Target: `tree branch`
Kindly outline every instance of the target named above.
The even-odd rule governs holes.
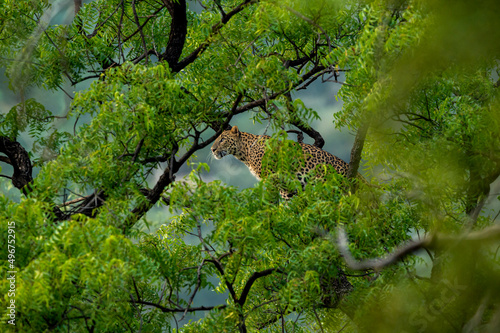
[[[59,205],[59,207],[63,207],[76,203],[86,200],[89,196],[84,196],[86,197],[83,197],[71,200],[63,203]]]
[[[286,92],[285,96],[287,100],[287,108],[289,112],[292,117],[290,123],[298,128],[303,132],[304,132],[315,140],[313,145],[319,148],[323,147],[325,142],[321,134],[310,126],[297,117],[294,118],[296,111],[292,104],[292,98],[290,92]]]
[[[396,263],[408,255],[416,251],[424,248],[433,250],[447,248],[455,244],[463,242],[472,243],[477,243],[481,244],[492,241],[500,240],[500,225],[495,225],[476,232],[472,232],[456,236],[451,236],[439,233],[427,236],[418,240],[413,240],[399,247],[384,258],[369,259],[361,261],[357,261],[352,255],[350,251],[347,236],[343,228],[339,228],[337,239],[337,248],[344,259],[348,267],[353,270],[366,270],[371,269],[375,271],[379,271],[386,267]]]
[[[178,60],[182,53],[186,39],[187,31],[186,0],[163,0],[163,2],[167,8],[172,18],[168,42],[164,53],[160,55],[159,59],[166,61],[173,72],[177,72],[183,68],[178,68]]]
[[[146,66],[148,63],[148,59],[147,57],[148,51],[146,43],[144,34],[142,28],[140,24],[138,15],[136,10],[135,1],[136,0],[132,0],[131,5],[134,17],[135,22],[138,28],[140,34],[144,52],[143,54],[146,59]]]
[[[248,103],[240,107],[236,108],[234,114],[238,114],[266,104],[269,100],[273,100],[280,96],[281,96],[294,89],[317,73],[325,69],[323,66],[316,66],[301,77],[301,79],[296,82],[293,86],[278,92],[272,94],[265,97]]]
[[[240,297],[237,302],[242,307],[245,303],[249,293],[252,287],[256,280],[260,278],[271,274],[278,269],[276,268],[271,268],[258,272],[254,272],[250,277],[246,283],[240,296]]]
[[[182,321],[187,313],[201,285],[201,270],[203,267],[206,261],[205,258],[199,266],[198,265],[197,274],[197,283],[193,292],[188,302],[188,305],[181,318],[180,321]]]
[[[203,247],[206,252],[211,258],[212,259],[205,259],[205,261],[210,262],[212,262],[221,275],[231,296],[235,302],[239,302],[237,297],[233,286],[231,282],[229,282],[226,278],[224,269],[222,265],[218,259],[214,256],[211,253],[209,248],[208,247],[201,234],[201,229],[199,225],[198,228],[198,236]]]
[[[189,308],[189,307],[185,309],[183,308],[169,308],[153,302],[151,302],[140,300],[129,300],[128,302],[132,303],[141,304],[145,305],[152,306],[161,310],[162,312],[167,313],[177,313],[186,312],[205,311],[209,311],[215,309],[223,309],[227,307],[225,304],[216,306],[210,306],[206,307],[204,306]]]
[[[351,152],[351,156],[349,164],[349,168],[348,168],[346,177],[350,180],[354,180],[358,175],[358,171],[361,159],[362,152],[367,132],[369,128],[369,122],[365,121],[358,130]],[[356,189],[356,184],[355,182],[352,189],[353,193]]]
[[[106,200],[106,196],[103,190],[98,191],[96,190],[93,194],[86,197],[83,202],[68,214],[59,219],[65,219],[74,214],[83,214],[90,217],[95,217],[96,213],[96,209],[102,206]]]
[[[16,141],[4,136],[0,136],[0,152],[6,155],[9,161],[8,163],[13,166],[14,170],[12,178],[12,184],[17,188],[21,190],[26,194],[24,187],[32,182],[32,165],[29,156],[28,152]],[[2,162],[8,162],[6,158],[2,158]]]

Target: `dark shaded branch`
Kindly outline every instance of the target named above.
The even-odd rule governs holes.
[[[313,145],[319,148],[321,148],[324,146],[325,142],[321,134],[313,128],[302,122],[296,121],[291,122],[291,124],[295,126],[303,132],[307,134],[309,136],[314,139],[314,141]]]
[[[318,71],[302,82],[302,86],[298,87],[296,90],[302,90],[307,89],[307,87],[320,77],[323,77],[325,74],[330,73],[333,71],[339,71],[338,69],[336,70],[332,70],[331,68],[327,68],[318,65],[317,67],[322,69]],[[322,82],[333,82],[338,83],[342,85],[349,85],[340,81],[322,80]]]
[[[379,271],[388,266],[397,263],[406,256],[418,250],[425,248],[431,250],[437,250],[450,247],[455,244],[464,242],[471,243],[483,244],[487,242],[500,240],[500,225],[495,225],[476,232],[472,232],[456,236],[452,236],[438,233],[430,235],[418,240],[413,240],[399,247],[390,254],[384,258],[369,259],[361,261],[357,261],[352,255],[349,249],[348,240],[345,232],[341,227],[338,231],[337,246],[348,267],[353,270],[366,270],[371,269],[375,271]]]
[[[289,67],[294,67],[301,66],[308,62],[309,61],[311,61],[312,57],[313,57],[317,54],[316,53],[312,53],[311,56],[306,56],[293,60],[289,60],[284,63],[284,66],[288,68]]]
[[[90,217],[96,217],[96,209],[103,205],[107,197],[103,190],[98,191],[96,190],[93,194],[86,197],[84,201],[78,206],[63,218],[64,220],[74,214],[83,214]]]
[[[202,245],[207,254],[212,258],[210,259],[205,259],[205,261],[213,263],[214,265],[221,275],[222,279],[223,279],[228,290],[231,296],[235,302],[239,302],[237,297],[232,283],[226,279],[225,272],[223,267],[220,261],[213,255],[212,254],[210,250],[202,236],[200,227],[198,224],[198,238],[199,238]]]
[[[219,260],[211,255],[209,251],[205,248],[206,251],[210,254],[213,259],[206,259],[207,262],[211,262],[223,277],[225,283],[231,296],[236,303],[238,300],[237,296],[231,283],[225,279],[225,272],[223,267]]]
[[[174,147],[174,148],[171,154],[170,161],[171,161],[170,166],[166,168],[153,188],[147,192],[146,198],[147,202],[143,203],[140,203],[137,207],[132,210],[132,215],[125,223],[124,228],[126,229],[134,225],[161,197],[162,191],[176,179],[172,176],[180,169],[181,164],[175,161],[174,157],[179,147]],[[188,159],[194,152],[191,148],[182,158]],[[187,154],[189,157],[186,157]]]
[[[32,165],[29,156],[28,152],[16,141],[4,136],[0,136],[0,152],[8,156],[7,158],[3,157],[0,161],[6,162],[12,165],[14,170],[12,178],[12,184],[17,188],[23,191],[23,193],[26,193],[24,187],[32,182]]]
[[[297,142],[299,143],[303,143],[304,136],[303,135],[302,131],[294,130],[288,130],[285,132],[289,133],[293,133],[297,135]]]
[[[182,68],[178,69],[178,60],[182,53],[187,35],[187,25],[186,2],[185,0],[163,0],[163,2],[167,8],[172,18],[168,42],[164,53],[160,55],[159,59],[167,62],[172,71],[177,72]]]
[[[32,165],[27,151],[17,142],[8,138],[9,137],[0,136],[0,152],[8,156],[6,157],[2,157],[1,161],[11,164],[14,170],[13,175],[11,178],[14,186],[19,189],[26,195],[29,188],[29,184],[33,181],[32,174]],[[52,212],[57,220],[61,220],[65,216],[58,207],[54,205]]]
[[[271,268],[258,272],[254,272],[250,277],[246,283],[241,294],[239,299],[238,299],[237,303],[242,306],[245,304],[246,300],[251,289],[256,280],[262,277],[268,276],[278,269],[274,268]]]
[[[285,96],[287,100],[287,108],[291,116],[290,124],[294,125],[302,131],[314,139],[314,146],[321,148],[323,147],[325,142],[321,134],[310,126],[302,121],[302,120],[295,116],[297,112],[296,111],[292,103],[292,98],[290,92],[286,92]]]

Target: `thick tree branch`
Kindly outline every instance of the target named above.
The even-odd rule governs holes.
[[[12,178],[12,184],[17,188],[21,190],[25,193],[25,186],[32,182],[32,165],[29,156],[28,152],[16,141],[4,136],[0,136],[0,152],[8,156],[9,164],[11,164],[14,170]],[[7,158],[2,158],[2,162],[7,162]]]
[[[249,293],[253,285],[257,279],[267,276],[271,274],[278,269],[274,268],[271,268],[258,272],[254,272],[250,277],[246,283],[240,296],[237,302],[242,307],[245,303]]]
[[[10,159],[8,157],[4,156],[0,156],[0,162],[4,162],[8,164],[12,165],[12,163]]]
[[[187,25],[186,2],[185,0],[163,0],[163,2],[167,8],[172,18],[168,42],[164,53],[160,55],[159,59],[167,62],[172,71],[177,72],[179,71],[178,66],[178,60],[182,53],[187,35]]]
[[[174,182],[175,178],[173,175],[177,172],[182,164],[177,163],[174,158],[177,150],[175,150],[171,153],[170,162],[170,166],[166,168],[153,188],[147,192],[146,199],[147,201],[139,204],[137,207],[132,210],[132,216],[125,222],[124,226],[124,230],[125,230],[133,226],[154,204],[159,200],[164,189],[169,185]],[[195,152],[190,150],[183,157],[187,159],[186,155],[190,156]]]
[[[295,126],[303,132],[307,134],[309,136],[314,139],[314,141],[313,145],[319,148],[321,148],[324,146],[325,142],[321,134],[313,128],[304,123],[300,121],[294,121],[290,123]]]
[[[304,132],[312,138],[314,139],[314,146],[321,148],[323,147],[325,142],[321,134],[310,126],[297,117],[295,117],[296,111],[292,104],[292,98],[290,92],[286,92],[285,96],[287,100],[287,108],[291,116],[291,120],[290,123],[298,128],[303,132]]]

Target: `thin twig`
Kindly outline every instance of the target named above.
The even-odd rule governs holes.
[[[331,42],[330,38],[324,29],[312,20],[301,13],[286,5],[284,5],[284,7],[298,17],[302,19],[315,27],[321,31],[321,32],[325,37],[326,38],[330,53],[332,50]]]
[[[88,196],[83,197],[68,201],[63,203],[57,206],[59,207],[63,207],[79,202],[84,200],[88,198],[89,197],[90,197],[90,195]]]
[[[201,285],[201,270],[204,265],[206,261],[205,258],[198,267],[197,272],[197,283],[192,295],[191,296],[188,302],[188,304],[182,316],[179,320],[180,321],[182,321],[186,315],[198,291]]]
[[[136,10],[135,4],[135,0],[132,0],[131,4],[135,20],[136,25],[137,25],[141,38],[144,50],[144,51],[146,66],[148,65],[148,56],[147,58],[148,51],[146,43],[144,34],[142,30]]]

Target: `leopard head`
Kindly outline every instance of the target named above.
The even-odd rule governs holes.
[[[239,144],[241,140],[241,134],[236,125],[229,130],[224,131],[220,136],[216,139],[211,148],[212,153],[216,159],[220,159],[229,154],[236,155],[239,148]]]

